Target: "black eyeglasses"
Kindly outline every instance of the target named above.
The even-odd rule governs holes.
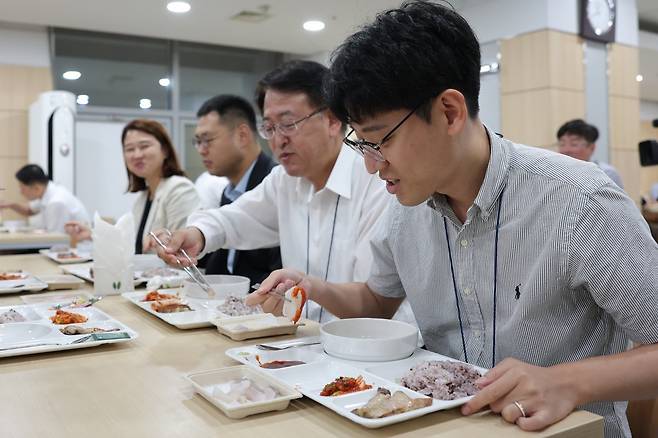
[[[415,107],[396,125],[385,135],[379,143],[374,143],[359,139],[355,140],[349,138],[354,132],[353,127],[351,130],[343,140],[343,142],[349,146],[363,157],[368,157],[376,161],[381,162],[386,161],[380,150],[382,145],[389,140],[392,135],[413,113],[417,111],[424,102]]]

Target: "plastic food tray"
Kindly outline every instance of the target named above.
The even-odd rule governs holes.
[[[118,343],[130,341],[138,336],[137,332],[95,307],[64,309],[64,310],[84,315],[88,318],[87,322],[78,324],[54,324],[49,318],[55,314],[54,303],[43,303],[43,304],[4,306],[0,307],[0,315],[12,309],[25,318],[25,322],[13,322],[0,324],[0,357],[6,357],[92,347],[108,343]],[[71,343],[74,341],[89,335],[66,335],[60,332],[60,329],[68,325],[76,325],[84,327],[97,327],[107,329],[119,329],[118,331],[103,333],[107,339],[97,340],[92,339],[81,343]],[[128,337],[116,337],[120,333],[125,333]]]
[[[427,397],[402,386],[399,381],[405,373],[414,366],[424,361],[437,360],[455,361],[457,360],[419,348],[409,358],[388,362],[357,362],[335,358],[325,353],[321,345],[312,345],[277,351],[263,351],[254,345],[233,348],[226,351],[226,355],[238,361],[272,377],[289,386],[340,415],[367,428],[377,428],[419,417],[436,411],[450,409],[464,404],[473,397],[465,397],[453,400],[443,400],[433,399],[430,406],[377,419],[368,419],[352,413],[353,409],[363,406],[376,394],[378,387],[386,388],[392,393],[402,391],[412,398]],[[362,375],[366,383],[372,385],[372,389],[336,396],[320,396],[323,386],[341,376],[356,377]],[[306,362],[305,364],[277,369],[269,369],[261,368],[257,360],[257,354],[262,364],[274,360],[294,360]],[[474,367],[483,374],[487,369]],[[274,346],[278,343],[267,343]],[[279,344],[290,343],[286,341]]]

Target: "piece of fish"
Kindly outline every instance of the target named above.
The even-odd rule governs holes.
[[[372,419],[385,417],[414,410],[425,407],[432,405],[432,398],[417,398],[413,399],[408,396],[402,391],[396,391],[392,396],[389,390],[382,388],[378,388],[377,394],[372,398],[362,407],[352,410],[353,413],[362,417]]]

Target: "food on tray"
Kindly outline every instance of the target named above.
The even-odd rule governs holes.
[[[338,377],[332,382],[324,386],[324,387],[320,394],[322,396],[336,396],[354,392],[358,392],[372,388],[372,385],[366,384],[362,376],[355,377],[357,378],[349,377]]]
[[[263,386],[258,384],[247,378],[243,378],[216,385],[212,391],[212,396],[229,404],[241,404],[255,402],[269,401],[279,396],[278,391],[268,385]]]
[[[450,361],[425,361],[412,368],[401,380],[401,384],[410,389],[437,399],[444,400],[452,400],[473,395],[478,392],[479,389],[474,382],[482,376],[473,366],[465,363]]]
[[[352,413],[365,418],[376,419],[410,411],[418,409],[432,405],[432,398],[427,397],[419,398],[412,398],[401,391],[397,391],[391,395],[389,390],[381,387],[377,389],[377,394],[367,402],[364,406],[352,410]]]
[[[255,356],[258,363],[261,368],[272,369],[276,369],[289,367],[298,365],[305,364],[305,362],[296,360],[275,360],[263,363],[261,362],[259,354]]]
[[[23,279],[27,276],[26,275],[21,273],[11,273],[3,272],[5,273],[0,273],[0,281],[9,280],[16,280]]]
[[[11,309],[1,314],[0,315],[0,324],[12,323],[17,322],[22,322],[26,321],[26,318],[24,317],[19,313],[13,309]]]
[[[178,295],[172,294],[159,293],[156,289],[155,291],[152,291],[148,292],[142,301],[148,302],[149,301],[156,301],[170,299],[179,299]]]
[[[307,295],[305,290],[298,286],[294,286],[285,293],[285,299],[283,306],[283,315],[291,319],[292,323],[297,323],[301,316],[303,308],[307,300]]]
[[[60,332],[66,335],[93,334],[92,333],[110,332],[117,331],[121,330],[118,328],[106,329],[94,327],[85,327],[74,325],[70,325],[59,329]]]
[[[88,319],[86,316],[79,314],[58,309],[54,316],[50,317],[51,321],[55,324],[77,324],[86,322]]]
[[[176,313],[180,312],[193,311],[193,309],[189,307],[189,305],[184,303],[178,298],[173,298],[151,302],[151,308],[155,311],[159,313]]]
[[[246,297],[238,297],[230,295],[225,299],[225,302],[217,307],[217,310],[226,315],[231,316],[243,316],[247,315],[263,313],[263,309],[259,306],[261,305],[251,306],[246,305],[244,301]]]
[[[65,260],[66,259],[73,259],[82,258],[75,253],[71,251],[67,251],[69,252],[63,252],[57,253],[56,258]]]
[[[68,307],[71,308],[82,308],[91,306],[102,299],[102,297],[90,297],[82,295],[80,296],[76,296],[70,303],[66,304],[57,304],[50,307],[50,310],[55,310]]]
[[[146,270],[141,273],[141,277],[147,279],[158,276],[163,277],[180,276],[182,271],[166,267],[159,267],[157,268],[153,268]]]

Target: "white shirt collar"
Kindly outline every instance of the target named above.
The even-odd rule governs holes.
[[[346,145],[342,145],[336,161],[325,186],[322,190],[327,189],[345,198],[350,199],[352,190],[352,178],[354,161],[359,158],[358,154]],[[314,193],[314,188],[308,179],[300,177],[297,184],[297,189],[300,194],[308,194],[309,201]]]

